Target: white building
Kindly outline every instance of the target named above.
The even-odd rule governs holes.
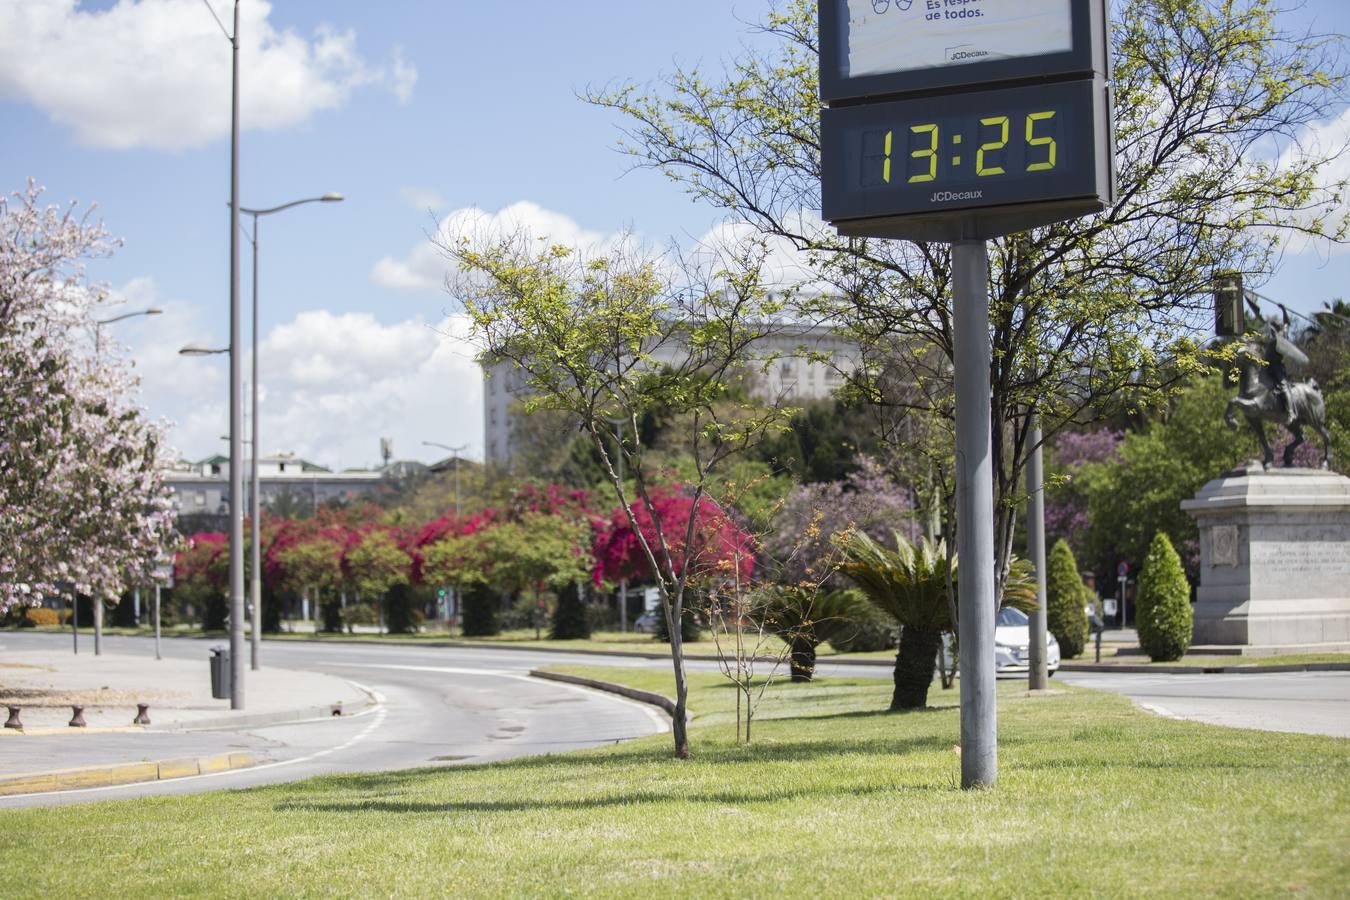
[[[845,376],[857,367],[859,354],[856,347],[826,326],[788,326],[755,342],[745,363],[772,359],[772,364],[762,373],[757,371],[754,395],[762,399],[775,399],[786,405],[829,398],[844,384]],[[520,412],[516,402],[526,395],[524,380],[509,361],[483,365],[485,459],[490,464],[507,465],[514,455],[513,436],[514,424]],[[678,346],[671,346],[654,353],[657,362],[677,362],[682,351]]]
[[[279,453],[258,459],[261,506],[270,508],[283,494],[315,510],[324,503],[335,500],[346,501],[371,493],[385,478],[385,470],[351,470],[335,472],[289,453]],[[197,513],[223,516],[227,511],[229,498],[229,458],[221,454],[196,462],[178,461],[164,471],[164,480],[172,490],[176,511],[181,515]],[[246,468],[244,474],[246,492],[250,470]],[[404,467],[408,463],[395,463]]]

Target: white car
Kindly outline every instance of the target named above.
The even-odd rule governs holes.
[[[995,634],[995,660],[997,676],[1012,676],[1029,673],[1029,620],[1026,614],[1014,607],[1003,607],[997,614]],[[1061,656],[1059,646],[1053,634],[1047,633],[1047,673],[1053,676],[1060,666]],[[941,658],[945,667],[950,665],[950,645],[944,641]]]

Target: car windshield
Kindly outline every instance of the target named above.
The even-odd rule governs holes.
[[[997,620],[997,625],[1002,626],[1013,626],[1024,627],[1028,626],[1029,622],[1027,615],[1020,610],[1012,607],[1004,607],[999,610]]]

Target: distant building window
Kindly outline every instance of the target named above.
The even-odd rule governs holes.
[[[286,470],[286,464],[283,462],[279,464],[279,471],[281,472],[285,472]]]
[[[205,506],[206,502],[206,493],[202,491],[195,492],[194,501],[197,506]]]
[[[217,475],[221,474],[221,468],[219,464],[211,464],[210,468],[212,475]]]

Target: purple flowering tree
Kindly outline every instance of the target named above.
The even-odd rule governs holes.
[[[1049,486],[1046,492],[1045,511],[1045,529],[1047,538],[1051,541],[1062,538],[1067,541],[1078,559],[1088,559],[1091,522],[1088,499],[1075,478],[1084,465],[1108,462],[1118,458],[1118,449],[1124,436],[1122,432],[1103,429],[1089,432],[1063,432],[1055,439],[1051,460]]]
[[[70,208],[41,205],[41,190],[31,182],[26,190],[0,199],[0,613],[16,604],[34,603],[64,582],[97,599],[116,599],[133,581],[147,580],[157,558],[174,543],[172,509],[159,472],[163,429],[147,420],[132,398],[136,383],[124,361],[96,344],[97,313],[106,295],[85,283],[81,261],[107,255],[115,244],[100,227]]]

